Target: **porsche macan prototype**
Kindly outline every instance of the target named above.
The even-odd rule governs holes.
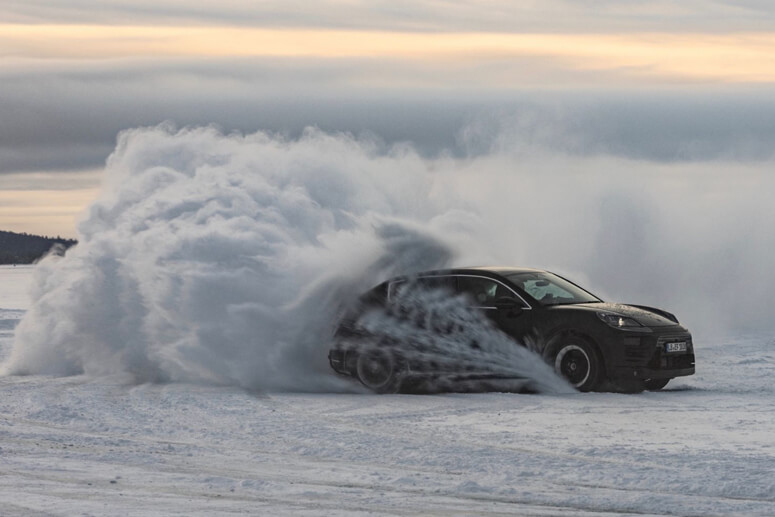
[[[389,310],[397,303],[402,289],[409,285],[464,300],[471,312],[509,337],[517,346],[529,343],[532,350],[540,355],[578,391],[611,390],[632,392],[661,389],[673,378],[695,374],[695,360],[692,336],[673,314],[660,309],[638,305],[608,303],[561,276],[542,270],[507,267],[478,267],[432,271],[409,277],[395,278],[382,283],[363,295],[358,304],[345,315],[337,328],[329,355],[330,366],[338,373],[355,377],[369,389],[381,393],[401,391],[414,379],[442,375],[455,379],[486,379],[492,372],[446,362],[441,373],[438,361],[416,360],[424,354],[406,353],[406,343],[378,336],[359,325],[360,318],[369,311]],[[433,332],[446,332],[436,327]]]

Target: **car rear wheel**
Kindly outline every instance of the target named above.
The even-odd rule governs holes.
[[[671,379],[649,379],[645,381],[645,388],[650,391],[657,391],[663,389],[668,383]]]
[[[400,366],[394,355],[389,351],[373,349],[360,354],[358,357],[356,365],[356,374],[361,383],[369,389],[377,393],[383,394],[388,393],[396,393],[400,386]]]
[[[571,336],[563,339],[560,344],[554,360],[554,368],[556,373],[566,379],[573,387],[582,392],[591,391],[597,387],[602,369],[602,362],[593,346],[581,338]]]

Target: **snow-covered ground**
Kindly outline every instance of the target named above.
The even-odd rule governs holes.
[[[542,395],[485,394],[403,395],[251,393],[240,389],[187,384],[124,385],[116,378],[17,376],[0,378],[0,511],[1,515],[332,515],[388,514],[487,515],[775,515],[775,337],[751,336],[697,343],[698,375],[671,383],[665,392],[634,395],[604,394]],[[15,326],[27,306],[23,294],[31,268],[0,268],[0,358],[8,356]]]
[[[22,310],[26,310],[30,302],[28,294],[28,290],[30,286],[30,281],[34,268],[32,265],[0,265],[0,309],[5,308],[10,308]]]

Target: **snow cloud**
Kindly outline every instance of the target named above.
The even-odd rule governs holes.
[[[431,188],[425,165],[411,150],[395,148],[387,156],[377,156],[371,143],[310,130],[294,142],[262,133],[226,136],[211,128],[176,131],[168,126],[124,132],[107,166],[103,191],[79,226],[79,246],[60,261],[52,257],[38,267],[34,306],[18,328],[8,371],[60,374],[127,375],[133,382],[180,381],[234,384],[253,389],[332,389],[338,386],[325,361],[335,316],[353,297],[387,275],[446,265],[451,257],[451,249],[433,234],[450,235],[456,218],[442,215],[428,199]],[[422,229],[410,220],[424,221]]]
[[[126,375],[131,382],[178,381],[237,385],[253,389],[314,390],[343,388],[327,367],[326,354],[337,315],[355,296],[391,275],[450,265],[505,264],[545,268],[567,275],[608,300],[653,305],[673,311],[697,336],[698,347],[716,331],[771,328],[769,308],[775,217],[769,193],[775,191],[772,161],[717,160],[656,163],[614,156],[548,152],[539,139],[524,139],[520,127],[490,135],[473,129],[459,138],[477,151],[461,159],[447,154],[426,158],[410,147],[307,128],[297,139],[268,133],[228,134],[210,127],[179,129],[164,125],[123,132],[105,170],[102,191],[79,223],[79,244],[62,259],[51,257],[38,266],[33,305],[17,329],[13,351],[5,367],[9,373]]]

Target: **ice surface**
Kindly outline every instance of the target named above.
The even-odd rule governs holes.
[[[775,338],[753,335],[697,344],[698,375],[672,381],[664,392],[629,395],[595,393],[562,395],[464,394],[450,395],[260,394],[248,390],[183,383],[128,385],[115,378],[12,376],[0,377],[0,463],[0,507],[3,515],[219,515],[240,514],[295,515],[348,515],[437,514],[567,516],[640,515],[775,515],[775,385]],[[0,309],[0,358],[9,352],[14,327],[24,311]],[[0,291],[0,307],[9,305]]]
[[[29,305],[29,289],[31,288],[34,266],[12,266],[0,265],[0,338],[7,344],[0,349],[0,361],[4,361],[10,352],[11,347],[7,345],[13,337],[15,329]]]
[[[30,300],[31,276],[34,266],[28,265],[0,265],[0,299],[2,302],[0,309],[19,309],[26,310],[30,304]]]
[[[547,395],[477,394],[440,395],[256,394],[241,389],[176,383],[130,386],[106,380],[96,381],[83,377],[12,376],[0,378],[0,460],[0,506],[4,515],[226,515],[230,514],[313,515],[463,514],[474,515],[727,515],[770,516],[775,514],[775,395],[771,381],[775,368],[771,337],[719,342],[698,348],[699,374],[691,379],[673,381],[666,392],[635,395],[605,394]],[[2,350],[10,346],[10,337],[0,337]]]

